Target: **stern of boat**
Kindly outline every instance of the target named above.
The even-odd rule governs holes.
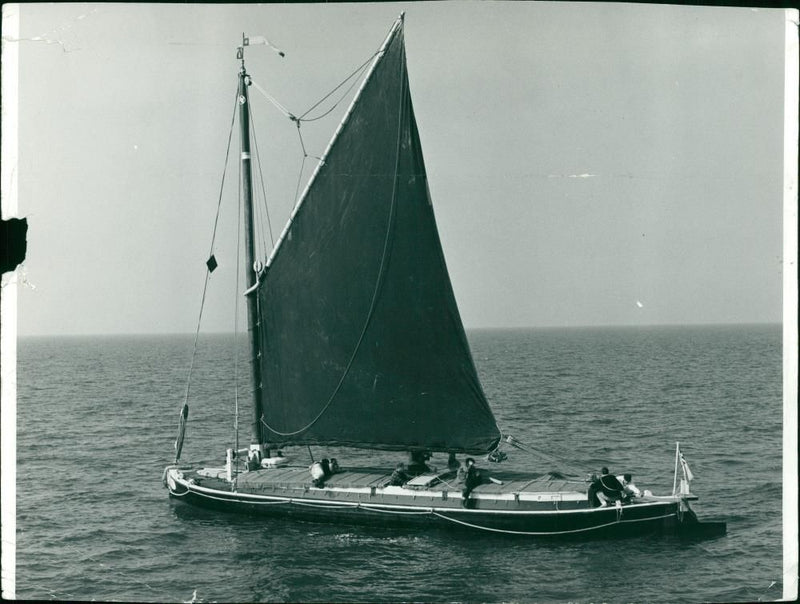
[[[643,502],[647,501],[654,502],[658,501],[676,504],[677,508],[676,522],[674,526],[674,532],[678,537],[697,538],[707,538],[723,536],[727,533],[727,524],[723,521],[701,521],[691,506],[691,503],[697,501],[699,497],[691,493],[686,486],[682,485],[681,491],[674,495],[660,496],[647,495],[638,500]]]

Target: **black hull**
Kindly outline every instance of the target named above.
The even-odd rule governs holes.
[[[401,512],[392,514],[361,509],[303,509],[297,504],[277,510],[240,502],[223,502],[192,494],[181,499],[178,505],[191,505],[234,514],[245,514],[253,516],[282,517],[298,521],[351,526],[398,528],[444,529],[463,532],[478,532],[549,539],[621,538],[651,534],[678,534],[679,522],[675,514],[659,518],[620,522],[596,518],[597,526],[567,518],[541,518],[534,523],[520,519],[488,517],[478,512],[415,513]]]
[[[726,531],[724,523],[699,523],[691,510],[681,511],[680,501],[674,501],[603,508],[552,511],[534,510],[464,509],[459,503],[458,507],[429,507],[410,504],[397,505],[328,500],[322,495],[311,497],[270,497],[197,488],[190,484],[178,483],[170,487],[170,497],[180,505],[189,505],[241,515],[279,517],[301,521],[330,524],[429,529],[444,529],[464,532],[550,539],[602,539],[649,535],[653,534],[702,537],[718,536]]]

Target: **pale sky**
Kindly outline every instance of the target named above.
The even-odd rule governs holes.
[[[306,110],[377,50],[399,12],[406,10],[405,33],[411,88],[439,231],[465,327],[500,327],[777,322],[781,321],[784,11],[772,9],[588,3],[441,2],[407,3],[272,5],[37,4],[20,6],[18,215],[29,217],[28,253],[18,297],[19,335],[192,332],[196,325],[239,69],[234,53],[243,33],[265,36],[287,53],[283,60],[265,47],[248,47],[247,66],[254,80],[296,115]],[[277,237],[291,211],[302,156],[295,126],[251,90],[274,233]],[[308,154],[321,155],[346,106],[345,102],[328,118],[302,126]],[[234,203],[223,209],[217,252],[222,267],[234,262]],[[211,296],[203,329],[230,332],[234,321],[224,302],[214,307]],[[236,165],[231,164],[228,191],[235,197]],[[232,286],[219,299],[236,300]]]

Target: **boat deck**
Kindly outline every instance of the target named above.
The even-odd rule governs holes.
[[[554,478],[547,474],[539,476],[508,471],[491,471],[481,468],[482,483],[472,491],[477,494],[496,495],[527,493],[575,493],[585,497],[587,484],[583,481]],[[238,477],[238,488],[256,491],[262,491],[266,489],[281,489],[312,488],[312,483],[309,469],[304,466],[284,466],[277,468],[272,468],[240,473]],[[324,486],[329,489],[376,489],[388,487],[391,477],[391,472],[378,470],[374,468],[346,468],[325,479]],[[463,490],[463,484],[457,483],[455,470],[421,475],[411,479],[403,487],[404,489],[432,492],[459,491]],[[222,478],[224,471],[221,467],[199,471],[208,478]]]

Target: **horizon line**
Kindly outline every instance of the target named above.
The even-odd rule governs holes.
[[[524,325],[502,326],[480,326],[464,327],[466,332],[474,331],[549,330],[585,329],[638,328],[665,328],[698,327],[753,326],[783,326],[783,320],[779,321],[764,321],[685,323],[621,324],[588,324],[566,325]],[[102,332],[80,333],[37,333],[27,334],[17,333],[17,339],[49,337],[129,337],[194,336],[196,332],[190,331],[178,331],[174,332]],[[233,335],[237,332],[231,331],[210,330],[212,331],[200,331],[201,335]],[[246,331],[240,331],[239,334],[246,334]]]

